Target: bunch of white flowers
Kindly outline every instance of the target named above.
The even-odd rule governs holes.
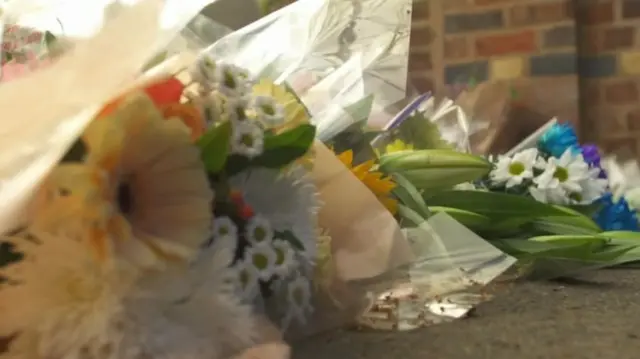
[[[499,156],[495,166],[489,176],[492,185],[504,186],[507,190],[516,188],[524,189],[537,200],[543,202],[563,205],[578,204],[590,204],[602,197],[608,191],[608,181],[600,177],[602,169],[598,167],[590,167],[585,161],[582,155],[572,149],[568,149],[558,158],[553,156],[545,158],[535,147],[518,152],[512,156]]]

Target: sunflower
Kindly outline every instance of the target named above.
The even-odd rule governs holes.
[[[192,256],[209,236],[212,219],[210,208],[213,197],[198,150],[192,143],[189,130],[179,118],[164,119],[162,114],[146,94],[137,92],[127,96],[112,114],[92,122],[83,135],[83,141],[88,150],[86,164],[101,169],[107,176],[106,195],[129,227],[134,238],[144,243],[165,259],[184,259]]]
[[[261,79],[258,83],[253,86],[252,94],[255,96],[260,96],[271,97],[283,108],[285,120],[283,125],[277,127],[275,131],[280,132],[296,127],[301,124],[309,123],[309,116],[305,107],[299,100],[298,98],[289,91],[284,86],[278,85],[267,79]]]
[[[353,150],[349,150],[337,155],[338,159],[364,184],[369,188],[378,199],[391,213],[395,215],[397,211],[398,203],[391,195],[391,191],[397,186],[390,178],[384,176],[381,172],[373,171],[372,170],[374,164],[373,160],[368,161],[354,167],[353,164]]]

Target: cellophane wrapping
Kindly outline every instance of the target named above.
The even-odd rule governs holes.
[[[317,129],[315,174],[323,206],[320,211],[320,224],[331,237],[331,255],[336,276],[324,291],[317,294],[313,319],[306,325],[289,332],[295,336],[305,335],[348,323],[366,328],[386,330],[407,330],[464,316],[483,296],[479,290],[512,265],[514,261],[444,213],[409,224],[400,222],[382,203],[377,193],[366,186],[367,180],[359,177],[358,166],[376,160],[376,149],[371,143],[375,136],[386,133],[386,127],[398,118],[400,110],[415,103],[415,92],[407,90],[407,72],[412,1],[391,2],[375,0],[353,2],[302,0],[277,11],[220,40],[206,51],[216,57],[240,64],[255,74],[268,77],[291,88],[308,110]],[[432,101],[424,104],[433,115],[431,120],[452,135],[452,141],[472,133],[476,128],[469,124],[460,111],[451,113],[449,102],[436,103]]]

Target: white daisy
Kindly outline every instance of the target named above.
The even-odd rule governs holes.
[[[310,258],[314,258],[316,253],[316,241],[318,237],[317,216],[319,205],[317,194],[317,190],[306,169],[300,165],[293,165],[289,171],[283,173],[275,169],[261,168],[252,168],[230,178],[230,186],[241,193],[244,200],[255,212],[260,214],[268,220],[274,231],[279,232],[290,231],[300,242],[304,247],[305,254]],[[270,191],[264,191],[266,187]]]
[[[191,69],[190,74],[192,80],[200,84],[204,89],[209,91],[213,89],[213,82],[216,78],[216,72],[217,66],[215,61],[212,57],[207,54],[201,54],[195,64]]]
[[[309,280],[300,275],[296,275],[291,281],[287,283],[287,312],[285,316],[283,325],[286,329],[294,321],[304,324],[306,323],[307,317],[313,310],[311,303],[311,286]]]
[[[225,216],[221,216],[223,217],[218,217],[214,219],[213,224],[213,234],[214,238],[219,238],[228,236],[236,240],[238,235],[238,229],[236,225],[231,218]]]
[[[215,69],[214,73],[215,75],[214,80],[216,84],[216,89],[225,96],[231,99],[238,98],[250,93],[251,89],[251,84],[248,73],[245,70],[233,65],[227,64],[218,64]]]
[[[274,275],[277,257],[276,253],[273,248],[269,243],[260,243],[260,244],[249,246],[246,250],[244,259],[248,265],[252,265],[257,270],[259,278],[263,280],[269,280]]]
[[[289,273],[295,265],[295,252],[293,248],[289,242],[281,239],[277,239],[272,242],[272,246],[276,254],[276,265],[275,269],[277,274],[281,275],[285,275]]]
[[[589,166],[584,160],[581,154],[576,154],[572,153],[571,149],[567,149],[559,159],[554,157],[549,158],[546,163],[546,167],[542,173],[533,180],[535,187],[530,187],[530,193],[539,201],[560,204],[567,204],[571,193],[582,193],[582,183],[589,178]]]
[[[271,96],[252,96],[249,105],[250,110],[254,118],[270,128],[279,126],[279,125],[283,124],[285,117],[284,108],[279,104]]]
[[[491,180],[499,184],[505,183],[506,188],[510,188],[521,184],[525,180],[532,178],[534,174],[533,171],[534,166],[538,157],[538,151],[534,147],[533,149],[529,149],[516,153],[513,157],[505,156],[501,156],[498,161],[495,168],[490,174]]]
[[[243,121],[247,119],[247,100],[242,97],[231,99],[225,99],[224,106],[224,113],[228,121]]]
[[[259,293],[259,273],[255,266],[245,260],[243,260],[236,263],[233,267],[236,274],[234,281],[238,288],[243,299],[250,303],[251,303]]]
[[[581,182],[582,191],[579,193],[573,193],[569,196],[573,204],[590,204],[602,197],[608,190],[608,180],[600,177],[601,168],[595,167],[590,169],[589,169],[587,178]]]
[[[249,243],[256,245],[262,243],[268,244],[272,241],[274,233],[270,223],[266,218],[260,215],[256,215],[251,218],[247,224],[245,235]]]
[[[251,158],[258,156],[263,153],[264,139],[264,133],[262,129],[254,123],[246,122],[235,122],[233,126],[231,147],[232,153],[239,154]]]

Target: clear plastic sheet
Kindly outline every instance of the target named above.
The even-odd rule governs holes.
[[[378,329],[410,329],[462,317],[484,297],[477,291],[514,264],[514,259],[504,254],[445,214],[440,214],[411,225],[401,225],[368,188],[335,157],[335,153],[353,150],[353,166],[376,157],[367,132],[381,132],[400,115],[398,110],[406,106],[410,115],[415,109],[414,94],[406,86],[411,1],[386,2],[373,0],[359,1],[357,8],[350,2],[303,0],[288,6],[222,39],[206,51],[214,57],[249,68],[251,72],[288,85],[305,105],[318,129],[318,139],[326,143],[316,145],[315,178],[323,204],[320,214],[320,224],[331,237],[331,251],[335,275],[326,289],[315,294],[314,315],[307,325],[289,328],[288,334],[294,338],[356,322],[360,326]],[[432,101],[427,105],[438,125],[464,128],[464,118],[450,118],[449,103],[439,107]],[[381,319],[379,311],[389,296],[394,297],[394,313]]]
[[[134,150],[130,153],[119,152],[123,145],[146,147],[156,143],[156,136],[168,133],[148,126],[159,113],[146,97],[134,106],[119,109],[119,115],[102,122],[98,120],[87,126],[103,106],[122,94],[165,76],[193,60],[191,52],[180,53],[141,77],[140,72],[162,43],[166,45],[208,1],[186,3],[177,13],[184,18],[173,22],[174,28],[160,30],[159,16],[169,3],[162,0],[144,0],[106,19],[103,29],[92,37],[75,43],[74,51],[64,54],[49,67],[0,86],[3,150],[0,159],[0,197],[4,204],[0,216],[0,231],[14,243],[19,251],[33,259],[24,271],[3,267],[2,291],[11,291],[10,287],[32,284],[30,290],[55,290],[55,286],[38,286],[49,273],[59,279],[72,272],[93,279],[80,263],[110,262],[102,256],[110,256],[123,242],[111,241],[103,247],[105,232],[123,239],[132,234],[112,220],[123,213],[102,206],[114,194],[105,188],[119,182],[113,181],[134,159],[156,161]],[[136,315],[143,316],[156,305],[164,306],[177,318],[190,321],[191,329],[216,342],[211,352],[197,340],[200,335],[186,335],[175,326],[166,323],[143,325],[142,330],[154,328],[168,332],[147,334],[152,344],[146,349],[162,351],[140,355],[155,357],[161,355],[190,356],[196,351],[206,357],[229,357],[256,341],[278,342],[269,345],[270,353],[259,349],[245,351],[239,358],[249,358],[271,353],[270,357],[288,357],[288,349],[269,322],[254,327],[247,321],[251,311],[229,305],[235,301],[209,295],[204,288],[228,286],[226,276],[234,250],[223,243],[200,251],[191,266],[148,272],[152,276],[142,291],[141,302]],[[47,304],[16,300],[15,293],[1,296],[0,305],[3,309],[3,319],[0,325],[0,341],[10,336],[14,339],[8,348],[18,357],[25,357],[19,350],[34,351],[28,336],[15,335],[33,324],[29,317]],[[56,166],[81,135],[91,144],[90,152],[99,154],[85,165]],[[54,352],[38,347],[48,355],[61,356],[74,355],[68,345],[86,351],[98,350],[94,341],[85,348],[78,337],[61,335],[52,339]],[[150,266],[161,251],[145,249],[127,252],[139,259],[138,265]],[[188,299],[201,299],[202,308],[194,313],[183,310],[181,297],[189,288],[196,289]],[[186,139],[187,151],[198,164],[200,159],[188,138],[179,127],[176,133]],[[184,335],[171,346],[157,339],[164,336]],[[201,213],[182,212],[182,220],[189,222],[201,217]],[[199,198],[207,214],[211,208],[205,195]],[[199,229],[208,233],[212,221],[208,218]],[[169,246],[169,251],[188,256],[190,252]],[[169,151],[166,161],[171,162],[181,151]],[[138,241],[129,241],[130,249],[143,249]],[[149,236],[166,222],[156,221],[156,227],[145,234]],[[259,331],[257,338],[247,335],[252,330]],[[166,155],[167,151],[161,145],[156,149]],[[94,172],[96,168],[107,170],[107,174]],[[199,230],[185,225],[186,232]],[[27,314],[8,317],[9,312]],[[171,354],[166,352],[174,349],[182,352]],[[177,162],[176,167],[190,164]],[[75,332],[75,321],[69,328]],[[193,247],[200,249],[200,241]],[[164,203],[170,207],[177,203]]]

